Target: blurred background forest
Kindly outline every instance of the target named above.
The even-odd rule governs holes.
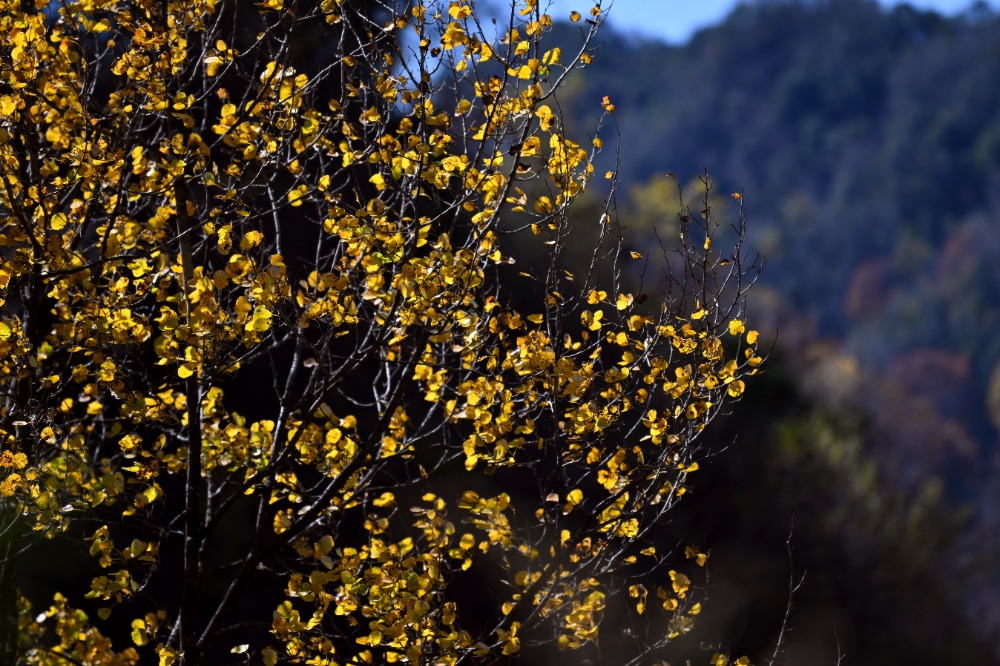
[[[1000,17],[983,3],[951,18],[903,5],[887,9],[867,0],[757,2],[740,5],[720,24],[699,31],[684,45],[671,45],[606,29],[595,62],[558,97],[564,114],[579,135],[595,125],[605,94],[615,105],[621,157],[607,150],[597,173],[615,169],[623,184],[616,199],[632,246],[656,260],[659,239],[668,241],[678,210],[678,181],[686,202],[699,211],[704,193],[696,178],[707,168],[714,182],[713,213],[736,215],[728,193],[742,191],[749,211],[751,240],[766,262],[751,303],[750,323],[776,337],[766,373],[724,424],[714,425],[705,446],[721,453],[703,467],[689,503],[674,518],[680,541],[710,547],[708,601],[694,636],[686,638],[690,659],[716,646],[763,661],[771,655],[789,597],[789,582],[806,578],[794,596],[780,664],[840,664],[1000,664],[1000,278]],[[581,40],[578,25],[558,24],[550,42],[569,50]]]

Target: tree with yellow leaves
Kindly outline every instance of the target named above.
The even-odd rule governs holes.
[[[504,26],[476,13],[472,2],[303,0],[0,0],[0,304],[0,662],[12,664],[499,663],[546,643],[567,650],[593,650],[608,600],[623,599],[636,617],[628,660],[643,664],[688,627],[699,608],[685,566],[705,563],[700,550],[672,555],[660,529],[698,466],[698,436],[729,398],[738,398],[762,358],[740,316],[754,268],[741,253],[742,214],[733,247],[718,251],[711,211],[683,215],[658,305],[624,288],[622,237],[610,194],[600,219],[574,218],[572,205],[588,185],[602,140],[565,137],[558,113],[558,89],[568,75],[589,62],[601,6],[581,21],[581,48],[575,54],[543,47],[551,20],[534,0],[518,0]],[[28,599],[32,554],[55,542],[68,544],[59,554],[84,586]],[[572,274],[563,267],[562,249],[581,226],[597,232],[588,272]],[[534,243],[544,247],[547,264],[529,272],[518,266],[518,249]]]

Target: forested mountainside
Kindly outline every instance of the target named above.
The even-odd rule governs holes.
[[[697,177],[706,168],[715,183],[715,213],[734,215],[727,193],[741,191],[750,213],[751,239],[766,264],[751,304],[758,327],[777,332],[771,394],[740,407],[738,440],[709,472],[718,492],[702,490],[700,500],[713,511],[730,510],[747,537],[733,552],[770,537],[761,567],[775,575],[789,564],[783,545],[793,519],[799,570],[808,568],[811,581],[800,593],[800,630],[792,640],[790,663],[822,663],[811,658],[835,653],[834,625],[848,663],[974,663],[986,653],[998,658],[1000,616],[987,591],[1000,589],[997,571],[998,483],[997,426],[1000,419],[1000,18],[982,3],[953,18],[903,5],[888,10],[866,0],[748,3],[678,47],[607,31],[594,62],[560,97],[561,107],[580,128],[590,127],[606,94],[616,108],[603,133],[620,132],[620,158],[606,150],[599,171],[614,170],[622,183],[618,204],[629,213],[634,243],[652,254],[675,220],[678,190],[664,174],[675,173],[692,207],[699,207]],[[558,25],[553,39],[569,51],[578,40],[579,26]],[[756,473],[758,496],[727,491]],[[788,591],[781,589],[772,606],[783,611]],[[907,627],[925,627],[915,640]]]

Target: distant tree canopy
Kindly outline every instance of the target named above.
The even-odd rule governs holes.
[[[629,618],[629,631],[615,640],[614,663],[649,663],[699,615],[696,572],[707,556],[693,544],[679,546],[659,532],[699,467],[699,436],[727,402],[740,397],[762,359],[742,311],[756,268],[747,261],[742,213],[731,246],[714,241],[720,224],[709,208],[680,212],[662,298],[648,299],[623,287],[624,234],[610,196],[593,217],[572,217],[570,207],[588,185],[603,141],[567,136],[556,96],[564,79],[590,60],[601,11],[572,16],[583,45],[572,51],[545,44],[553,21],[535,0],[514,3],[510,23],[495,28],[469,4],[186,0],[85,0],[59,3],[0,0],[0,304],[0,661],[6,664],[500,663],[550,647],[600,657],[598,634],[606,609]],[[582,270],[568,271],[563,252],[580,226],[596,233]],[[524,271],[500,235],[542,250],[542,270]]]

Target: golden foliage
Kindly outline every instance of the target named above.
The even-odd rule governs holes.
[[[569,650],[596,640],[608,596],[628,588],[648,614],[639,571],[659,573],[663,623],[654,647],[685,630],[701,606],[689,604],[692,582],[657,554],[654,528],[685,492],[702,430],[760,364],[756,336],[739,318],[748,276],[738,245],[727,258],[711,252],[711,216],[686,218],[681,272],[669,276],[683,292],[651,308],[615,274],[575,278],[560,269],[559,249],[576,224],[603,225],[593,262],[617,248],[617,227],[609,207],[601,220],[570,220],[570,206],[589,184],[600,141],[581,143],[562,134],[555,94],[565,75],[591,58],[540,47],[551,20],[533,0],[518,3],[514,24],[485,35],[471,4],[419,2],[377,27],[345,1],[241,3],[252,21],[218,0],[84,0],[53,4],[0,1],[0,31],[9,39],[0,73],[0,394],[0,493],[5,519],[46,538],[89,524],[88,551],[97,570],[86,596],[103,604],[94,619],[57,594],[50,609],[29,619],[26,599],[18,632],[20,663],[175,664],[234,652],[268,664],[436,663],[499,659],[547,636]],[[495,624],[486,630],[466,627],[456,581],[469,569],[498,577]],[[540,275],[511,273],[512,253],[499,239],[516,229],[531,230],[550,247],[551,269]],[[277,578],[285,588],[264,618],[239,616],[242,590]],[[297,28],[308,25],[336,45],[334,61],[317,66],[295,48]],[[98,630],[111,614],[128,617],[129,639],[119,646]],[[149,599],[167,572],[182,572],[179,598]],[[231,629],[263,620],[267,627],[239,643]],[[544,295],[525,312],[516,309],[533,288]],[[492,477],[511,484],[505,492],[488,491]],[[592,11],[587,44],[601,21]]]

